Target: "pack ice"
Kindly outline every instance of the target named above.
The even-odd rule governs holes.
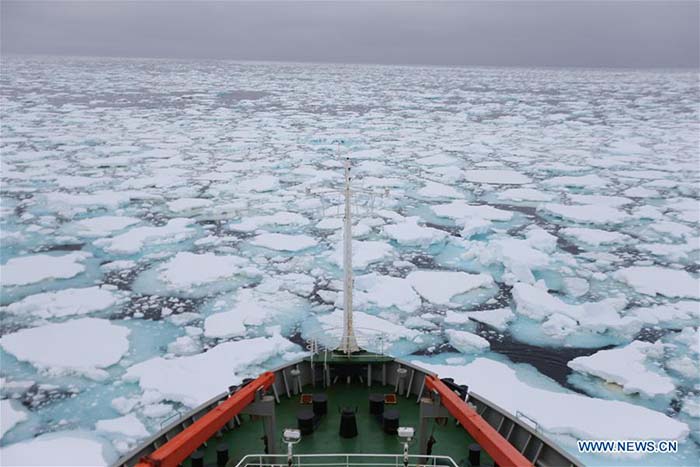
[[[700,376],[698,365],[700,176],[697,158],[700,93],[694,71],[403,67],[34,57],[3,57],[0,205],[0,379],[0,455],[3,465],[102,465],[112,463],[170,417],[220,393],[243,378],[304,355],[298,343],[319,336],[331,345],[342,321],[342,156],[353,162],[353,252],[355,321],[369,347],[424,364],[445,378],[451,376],[512,413],[524,414],[588,465],[697,465]],[[679,439],[680,451],[673,455],[643,455],[634,459],[577,453],[573,440],[582,439]]]

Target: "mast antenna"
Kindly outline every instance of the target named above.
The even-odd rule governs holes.
[[[353,282],[352,259],[352,230],[351,207],[351,198],[352,194],[350,185],[351,181],[351,169],[350,158],[346,156],[344,167],[344,224],[343,239],[344,243],[343,254],[344,283],[343,296],[344,301],[343,320],[343,333],[340,345],[339,350],[349,355],[360,350],[355,335],[353,323],[353,302],[352,298]]]

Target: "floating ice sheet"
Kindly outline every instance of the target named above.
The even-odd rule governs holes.
[[[73,431],[60,432],[44,434],[32,439],[0,448],[0,455],[3,465],[14,466],[62,466],[71,467],[86,466],[93,467],[110,465],[117,460],[118,455],[112,447],[104,440],[87,432]]]
[[[8,399],[2,399],[0,402],[0,440],[4,437],[6,433],[14,428],[18,424],[28,419],[29,418],[28,411],[22,407],[21,402]]]
[[[29,362],[39,369],[55,374],[76,373],[95,379],[104,380],[109,376],[103,369],[116,364],[129,349],[128,336],[130,332],[127,328],[113,324],[108,320],[92,318],[81,318],[65,322],[44,325],[33,328],[23,329],[0,337],[0,347],[20,360]]]
[[[649,409],[624,402],[599,399],[564,390],[556,391],[534,386],[522,380],[514,369],[502,363],[486,358],[478,358],[471,363],[463,366],[454,366],[429,364],[424,366],[442,377],[452,377],[458,382],[469,383],[470,389],[513,414],[519,412],[538,423],[539,427],[549,434],[567,435],[575,439],[669,439],[683,440],[690,434],[688,425],[664,414]],[[601,423],[601,417],[607,419],[609,423]]]
[[[74,252],[62,255],[52,255],[46,254],[30,255],[13,258],[2,265],[2,282],[4,286],[15,286],[31,284],[51,279],[60,279],[71,278],[85,271],[84,261],[92,256],[88,253],[84,252]]]
[[[698,279],[689,274],[688,272],[655,266],[635,266],[622,269],[616,272],[615,277],[629,285],[639,292],[644,294],[653,295],[657,294],[669,297],[696,298],[700,297],[700,290],[698,287]]]
[[[160,399],[175,401],[193,407],[227,390],[230,385],[238,383],[247,375],[246,368],[255,365],[259,365],[272,358],[299,349],[296,345],[278,335],[271,337],[265,337],[222,343],[201,354],[169,359],[158,357],[137,364],[129,368],[124,377],[128,380],[137,381],[142,389],[156,391]],[[235,360],[232,355],[238,356]]]
[[[487,287],[493,285],[493,280],[491,276],[486,274],[471,274],[459,271],[434,271],[415,271],[410,273],[406,279],[421,296],[432,303],[444,305],[450,303],[452,298],[457,295],[462,294],[481,287]]]
[[[577,371],[599,377],[608,382],[617,384],[622,387],[625,393],[639,393],[647,397],[653,397],[658,395],[669,396],[676,388],[671,378],[658,369],[654,369],[651,362],[647,362],[648,358],[658,358],[663,355],[664,347],[661,343],[651,343],[639,341],[634,341],[624,347],[607,350],[602,350],[591,356],[576,358],[568,362],[568,366]]]
[[[72,288],[32,295],[4,307],[6,311],[16,314],[32,315],[42,318],[60,318],[68,316],[86,314],[107,309],[123,301],[125,295],[108,286],[94,286],[85,288]]]

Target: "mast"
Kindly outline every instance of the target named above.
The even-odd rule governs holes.
[[[343,294],[344,302],[343,325],[343,333],[340,345],[339,350],[347,354],[349,354],[360,350],[355,336],[353,324],[352,308],[353,304],[352,299],[353,280],[352,265],[352,240],[351,199],[351,195],[350,184],[351,180],[350,171],[351,170],[349,156],[345,158],[344,172],[345,183],[344,188],[344,233],[343,237],[344,245],[343,251],[344,287]]]

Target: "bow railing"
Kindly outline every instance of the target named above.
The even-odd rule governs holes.
[[[245,455],[235,467],[347,467],[372,466],[414,467],[431,466],[445,466],[458,467],[454,460],[448,456],[417,455],[389,454],[365,454],[336,453],[332,454],[297,454],[290,456],[283,454],[272,455],[266,454]]]

